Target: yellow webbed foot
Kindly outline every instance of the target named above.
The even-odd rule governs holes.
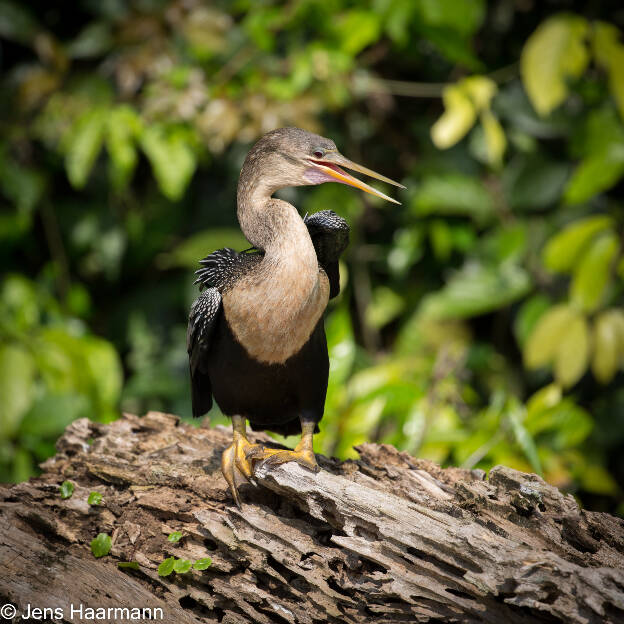
[[[252,464],[247,456],[248,452],[260,451],[264,448],[258,444],[251,444],[246,437],[245,422],[243,418],[235,415],[232,419],[233,423],[233,442],[222,454],[221,466],[222,472],[228,484],[236,505],[241,509],[241,501],[236,482],[236,470],[248,481],[255,485],[257,485],[253,477],[253,471]]]
[[[288,450],[265,448],[261,447],[260,449],[248,449],[246,452],[247,458],[252,460],[255,469],[256,466],[266,466],[271,467],[293,461],[317,473],[320,469],[317,463],[315,455],[311,449],[302,449]]]
[[[233,416],[233,442],[222,454],[222,472],[230,488],[235,502],[240,509],[242,505],[236,482],[236,471],[255,486],[256,484],[252,474],[258,465],[270,467],[293,461],[315,472],[320,471],[313,449],[312,439],[315,423],[302,420],[302,437],[294,450],[287,450],[267,448],[260,444],[251,444],[246,436],[246,430],[245,419],[240,416]]]
[[[313,434],[315,423],[311,422],[302,421],[302,438],[293,451],[267,448],[262,447],[258,448],[248,448],[246,451],[246,457],[251,460],[255,467],[257,461],[262,466],[272,467],[285,463],[293,461],[315,472],[320,471],[313,449]]]

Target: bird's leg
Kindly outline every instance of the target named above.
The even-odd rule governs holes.
[[[241,509],[241,502],[235,479],[235,468],[249,481],[253,484],[256,485],[253,475],[251,464],[247,456],[247,452],[264,448],[260,445],[250,443],[246,435],[246,423],[245,418],[239,415],[232,416],[233,438],[233,442],[223,453],[221,463],[222,472],[229,486],[237,506]]]
[[[263,466],[274,466],[293,461],[317,473],[320,469],[317,463],[313,449],[313,434],[316,422],[302,419],[301,421],[302,433],[302,438],[293,451],[287,450],[264,448],[251,448],[246,451],[247,458],[256,461],[261,461]]]

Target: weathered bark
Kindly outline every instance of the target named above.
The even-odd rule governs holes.
[[[220,472],[220,455],[231,439],[227,429],[192,428],[167,415],[152,412],[143,418],[128,415],[107,427],[82,420],[72,424],[58,443],[58,455],[45,462],[43,477],[0,490],[0,602],[63,609],[65,621],[81,621],[70,617],[69,604],[104,607],[162,607],[166,622],[290,623],[353,622],[624,622],[624,521],[613,516],[580,510],[575,501],[535,476],[496,466],[485,481],[483,472],[440,468],[431,462],[415,459],[388,446],[367,444],[358,448],[361,460],[341,462],[319,457],[323,470],[316,475],[292,463],[257,475],[258,487],[242,485],[243,511],[234,506]],[[158,577],[157,564],[169,556],[193,560],[210,556],[214,562],[208,570]],[[101,531],[113,536],[111,555],[95,560],[88,544]],[[62,500],[58,485],[67,479],[76,484],[72,498]],[[104,495],[101,506],[88,506],[86,497],[94,489]],[[178,544],[168,542],[166,536],[176,529],[185,535]],[[118,561],[137,561],[140,569],[117,569]]]

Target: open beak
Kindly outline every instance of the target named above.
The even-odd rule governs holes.
[[[400,205],[400,202],[388,196],[347,173],[340,167],[344,167],[401,188],[406,188],[397,182],[363,166],[355,163],[344,157],[338,151],[333,152],[327,152],[322,159],[308,159],[310,163],[328,177],[327,181],[334,181],[343,183],[354,187],[381,198],[387,201]]]

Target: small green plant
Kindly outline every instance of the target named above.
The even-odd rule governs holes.
[[[104,533],[99,533],[96,538],[93,539],[90,544],[91,550],[93,554],[96,558],[100,558],[104,556],[108,555],[111,549],[111,538],[108,534]]]
[[[88,500],[89,501],[87,501],[89,505],[100,505],[102,501],[103,497],[102,496],[99,492],[93,491],[89,494]]]
[[[74,490],[74,484],[69,481],[64,481],[60,487],[60,494],[62,499],[66,499],[70,498],[73,494]]]
[[[180,574],[188,573],[192,568],[198,571],[202,571],[208,568],[212,563],[211,558],[202,558],[197,560],[192,564],[190,560],[182,559],[176,559],[174,556],[164,559],[158,567],[158,572],[159,576],[168,576],[173,572]]]
[[[190,561],[185,559],[179,559],[174,562],[174,571],[181,574],[186,573],[190,570],[192,565]]]
[[[168,541],[172,542],[173,543],[179,542],[182,537],[183,537],[182,533],[178,531],[174,531],[168,535]]]
[[[159,576],[167,576],[171,574],[174,570],[175,558],[173,557],[169,557],[162,561],[158,568],[158,572]]]
[[[211,558],[207,557],[208,558],[203,558],[196,561],[193,565],[193,569],[200,571],[202,571],[208,568],[212,563],[212,562]]]

